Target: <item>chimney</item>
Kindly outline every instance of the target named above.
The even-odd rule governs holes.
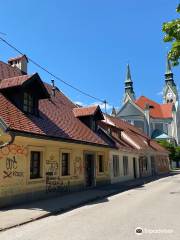
[[[54,80],[51,80],[52,84],[52,90],[51,88],[52,92],[52,96],[55,97],[55,90],[56,88],[55,87]]]
[[[22,71],[22,73],[27,74],[27,72],[28,58],[25,56],[27,55],[22,55],[14,58],[10,58],[8,61],[9,65],[13,67],[16,67]]]

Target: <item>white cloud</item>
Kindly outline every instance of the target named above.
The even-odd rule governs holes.
[[[163,95],[163,91],[161,91],[157,93],[157,95],[162,96]]]
[[[90,105],[99,105],[102,110],[105,110],[105,104],[101,102],[95,102]],[[111,105],[107,103],[106,106],[106,110],[108,111],[112,109],[112,105]]]
[[[101,102],[95,102],[88,104],[84,103],[81,101],[74,101],[74,103],[80,106],[87,107],[85,106],[89,107],[87,106],[92,106],[97,105],[95,106],[99,105],[102,111],[105,111],[105,104]],[[109,113],[111,113],[111,111],[113,107],[112,105],[107,103],[106,106],[106,111]]]
[[[103,109],[104,111],[105,107],[105,104],[101,102],[94,102],[90,104],[87,104],[80,101],[74,101],[75,104],[82,106],[92,106],[97,105],[95,106],[99,105],[101,109]],[[107,103],[106,105],[106,109],[108,110],[112,109],[112,105],[111,105]]]
[[[74,103],[81,106],[85,106],[87,104],[82,103],[84,102],[78,101],[74,101]]]

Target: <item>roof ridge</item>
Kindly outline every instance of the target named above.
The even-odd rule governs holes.
[[[33,73],[35,74],[27,74],[16,76],[5,78],[1,79],[3,82],[3,80],[7,80],[15,78],[27,77],[25,76],[31,77],[37,73]]]
[[[21,73],[23,76],[22,72],[18,67],[14,66],[13,67],[7,63],[1,60],[0,59],[0,63],[4,64],[5,65],[14,70],[14,69]]]
[[[0,60],[0,69],[1,67],[0,76],[1,81],[2,79],[6,79],[8,75],[9,76],[20,76],[24,75],[22,71],[18,68],[15,66],[13,67],[9,65],[10,64],[4,62]]]

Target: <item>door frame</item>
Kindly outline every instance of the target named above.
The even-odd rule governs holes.
[[[137,167],[137,161],[136,157],[133,157],[133,171],[134,179],[137,179],[138,178]]]
[[[151,175],[154,176],[156,175],[156,161],[155,156],[151,155],[153,156],[150,156],[151,168]]]
[[[84,173],[84,184],[85,188],[92,188],[96,186],[96,155],[98,155],[94,152],[88,151],[84,151],[83,155],[83,159]],[[94,157],[92,158],[93,164],[92,174],[93,172],[92,180],[92,184],[91,186],[87,186],[86,177],[86,168],[85,166],[86,162],[85,164],[86,159],[86,155],[90,155]]]

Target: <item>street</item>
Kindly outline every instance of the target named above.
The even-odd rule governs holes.
[[[61,239],[66,240],[111,240],[109,239],[117,240],[122,239],[122,240],[145,239],[180,240],[180,234],[180,174],[177,174],[149,183],[145,185],[98,201],[68,212],[63,214],[52,216],[15,228],[0,233],[0,240],[57,240]],[[142,228],[142,234],[135,233],[136,228]]]

